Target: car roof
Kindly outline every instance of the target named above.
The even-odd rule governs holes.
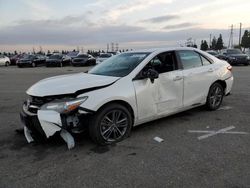
[[[159,53],[164,51],[168,51],[183,50],[198,50],[198,49],[190,47],[170,47],[168,48],[160,48],[144,49],[140,49],[132,51],[127,52],[129,53],[134,52],[140,53],[144,53],[142,52],[147,53],[159,52]]]

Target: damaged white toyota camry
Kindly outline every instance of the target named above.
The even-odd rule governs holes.
[[[219,108],[222,102],[224,96],[230,93],[233,83],[232,67],[226,62],[218,59],[202,51],[191,48],[173,48],[169,49],[165,49],[143,50],[123,53],[112,57],[103,63],[96,66],[87,73],[79,73],[75,74],[58,76],[42,80],[35,84],[27,90],[28,98],[24,104],[20,115],[24,126],[25,136],[28,142],[36,141],[42,138],[49,138],[58,132],[67,143],[69,148],[74,147],[74,138],[71,133],[80,133],[87,130],[95,143],[102,145],[118,142],[127,137],[130,132],[132,127],[137,125],[202,105],[206,105],[209,110],[215,110]]]

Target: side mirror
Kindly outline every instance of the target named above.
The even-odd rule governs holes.
[[[158,78],[159,78],[159,74],[156,70],[152,69],[148,69],[146,73],[146,77],[150,79],[153,84],[154,82],[154,80]]]

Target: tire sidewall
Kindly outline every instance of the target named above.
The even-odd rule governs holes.
[[[223,100],[224,92],[224,90],[221,84],[217,82],[213,84],[212,85],[209,90],[209,93],[208,93],[206,105],[209,110],[214,111],[212,110],[217,110],[221,105]],[[211,106],[210,97],[212,93],[212,92],[216,86],[217,87],[218,87],[222,90],[223,94],[220,102],[218,106],[215,107]]]
[[[99,110],[98,110],[97,114],[93,115],[93,116],[91,119],[89,126],[89,132],[90,136],[94,142],[100,145],[106,145],[113,144],[119,142],[124,139],[128,137],[131,131],[132,125],[133,123],[132,116],[128,109],[122,105],[118,104],[110,104],[106,106],[105,106]],[[125,133],[121,138],[111,142],[104,139],[101,134],[100,129],[100,125],[102,118],[109,112],[113,110],[120,110],[124,112],[127,116],[128,120],[128,125],[127,129]]]

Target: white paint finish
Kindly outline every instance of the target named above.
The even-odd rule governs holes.
[[[202,140],[208,138],[212,136],[214,136],[218,134],[237,134],[242,135],[246,135],[250,134],[246,132],[233,131],[229,131],[236,128],[234,126],[230,126],[225,128],[224,128],[217,131],[200,130],[188,130],[189,133],[205,133],[205,135],[200,136],[199,135],[198,140]]]
[[[31,135],[30,132],[30,131],[25,125],[24,127],[24,134],[26,139],[28,143],[34,142],[34,140]]]
[[[96,75],[83,73],[76,73],[78,74],[74,74],[57,76],[45,79],[38,82],[32,86],[27,90],[27,94],[33,96],[37,96],[41,97],[51,95],[65,94],[74,93],[79,90],[96,87],[110,84],[120,78],[115,77],[105,76]]]
[[[154,140],[160,143],[164,141],[165,140],[159,137],[154,137]]]
[[[10,59],[6,56],[2,55],[0,55],[0,64],[1,66],[5,66],[7,61],[9,63],[10,63]]]
[[[44,131],[47,137],[47,138],[54,135],[56,132],[61,130],[61,127],[58,126],[62,126],[60,114],[58,112],[46,110],[38,110],[38,118],[42,128]]]
[[[200,103],[200,105],[205,103],[209,88],[214,81],[219,80],[226,80],[227,84],[226,92],[230,92],[233,82],[232,72],[226,69],[229,65],[229,64],[199,50],[188,48],[172,48],[168,49],[142,50],[138,52],[150,52],[151,54],[144,60],[128,75],[121,78],[95,75],[80,73],[79,74],[65,75],[49,78],[41,81],[32,86],[27,92],[29,95],[36,96],[63,95],[62,94],[74,93],[79,90],[106,85],[113,83],[112,85],[80,95],[77,97],[88,96],[88,98],[81,106],[81,107],[95,111],[108,102],[119,100],[126,102],[132,107],[135,119],[134,125],[136,125],[186,110],[192,108],[194,104]],[[145,66],[152,58],[161,53],[171,50],[194,50],[206,55],[214,61],[212,65],[186,70],[181,70],[160,74],[158,79],[156,79],[153,84],[149,79],[147,79],[132,81],[135,77]],[[59,128],[54,128],[50,131],[49,125],[53,126],[53,122],[60,125],[60,118],[58,114],[49,113],[45,114],[38,110],[39,120],[50,136]],[[208,71],[213,68],[213,72]],[[231,77],[232,79],[227,79]]]
[[[232,75],[230,78],[226,80],[226,83],[227,87],[225,91],[225,94],[231,93],[230,92],[232,89],[233,84],[234,80],[234,78]]]
[[[157,80],[159,84],[158,85],[158,93],[157,110],[157,114],[159,115],[164,114],[171,113],[176,111],[183,106],[183,78],[182,71],[180,70],[175,70],[177,71],[173,71],[160,74],[158,79]]]
[[[200,103],[204,103],[208,94],[209,89],[212,83],[218,79],[213,70],[211,73],[210,69],[214,70],[213,65],[209,65],[207,66],[203,66],[185,70],[183,70],[184,84],[184,106],[190,106],[194,104]]]
[[[60,135],[67,144],[69,150],[73,148],[74,148],[75,144],[75,143],[74,139],[70,133],[65,130],[62,130],[60,133]]]

